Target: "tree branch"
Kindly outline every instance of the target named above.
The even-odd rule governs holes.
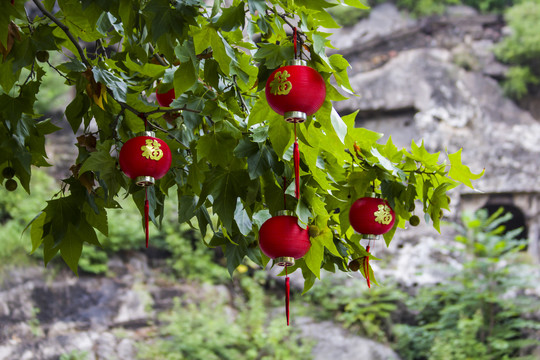
[[[33,0],[34,4],[38,7],[41,12],[52,21],[61,29],[62,29],[72,43],[73,43],[77,50],[82,61],[87,67],[91,68],[92,66],[86,57],[82,48],[78,42],[71,33],[68,27],[58,20],[55,16],[45,9],[44,5],[38,0]]]

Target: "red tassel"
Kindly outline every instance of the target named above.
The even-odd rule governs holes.
[[[145,226],[146,244],[146,248],[148,248],[149,244],[149,204],[147,196],[147,189],[145,189],[145,202],[144,206]]]
[[[287,267],[285,267],[286,273],[286,279],[285,283],[286,287],[286,312],[287,322],[287,326],[289,326],[290,320],[290,304],[289,306],[290,300],[290,279],[288,276],[287,271]]]
[[[369,255],[366,255],[366,257],[364,261],[364,270],[366,278],[368,288],[372,287],[371,286],[370,284],[369,269]],[[369,244],[366,248],[366,250],[368,253],[369,254],[370,247]]]
[[[300,187],[299,170],[299,166],[300,158],[298,142],[299,141],[295,140],[294,147],[294,160],[295,180],[295,195],[298,200],[300,196]]]

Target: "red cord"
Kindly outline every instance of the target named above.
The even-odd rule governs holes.
[[[146,248],[148,248],[149,244],[149,204],[147,194],[147,187],[145,190],[145,202],[144,206],[145,226],[146,244]]]
[[[296,60],[297,56],[297,29],[298,28],[294,27],[293,39],[294,45],[294,57]]]
[[[283,176],[283,195],[284,209],[286,209],[286,192],[287,184],[287,180],[285,176]]]
[[[364,268],[367,284],[369,289],[371,287],[369,273],[369,255],[366,255],[366,257],[364,263]],[[370,247],[369,244],[366,248],[367,253],[369,254]]]
[[[287,326],[289,326],[290,322],[290,304],[289,306],[290,300],[290,278],[288,277],[287,266],[285,266],[286,278],[285,284],[286,286],[286,312],[287,322]]]

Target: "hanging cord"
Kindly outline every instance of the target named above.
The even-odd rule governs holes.
[[[290,322],[290,304],[289,306],[290,300],[290,279],[288,275],[288,270],[287,265],[285,265],[285,269],[286,277],[285,281],[286,293],[286,310],[287,326],[289,326]]]
[[[147,191],[148,189],[146,186],[145,191],[145,201],[144,206],[145,226],[146,246],[146,248],[148,248],[149,244],[149,204]]]
[[[297,33],[297,29],[295,26],[293,29],[293,35],[294,53],[294,58],[296,59],[298,58],[297,43],[297,37],[298,37]]]
[[[297,134],[297,124],[295,121],[294,126],[294,134],[295,138],[294,149],[293,156],[294,154],[294,159],[295,181],[295,196],[298,200],[300,197],[300,187],[299,168],[300,158],[298,141]]]
[[[369,255],[370,247],[369,243],[371,242],[368,242],[368,244],[366,248],[366,253],[367,251],[368,255],[366,255],[364,262],[364,270],[368,288],[372,287],[371,286],[369,271]]]
[[[286,195],[287,183],[287,179],[284,175],[283,178],[283,209],[286,210]]]

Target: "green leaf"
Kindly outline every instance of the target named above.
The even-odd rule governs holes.
[[[344,3],[347,5],[352,6],[356,8],[363,9],[369,9],[369,6],[364,5],[361,1],[357,0],[344,0]]]
[[[90,106],[90,101],[87,95],[83,93],[79,93],[71,102],[66,108],[65,115],[74,133],[78,131],[83,119],[83,116],[87,113]]]
[[[101,69],[98,67],[93,67],[92,70],[96,81],[105,84],[107,88],[111,90],[115,99],[119,101],[126,102],[127,84],[123,80],[107,70]]]
[[[456,152],[448,155],[451,165],[448,175],[455,180],[461,182],[472,189],[473,187],[471,180],[476,180],[480,178],[484,174],[485,170],[484,168],[481,173],[477,174],[472,173],[469,167],[462,164],[461,156],[462,148]]]
[[[197,144],[197,151],[200,160],[205,158],[211,163],[215,165],[219,165],[223,167],[227,167],[232,159],[233,155],[232,150],[235,148],[237,141],[229,134],[221,132],[214,132],[207,134],[200,138]]]
[[[73,227],[75,226],[69,223],[68,230],[69,235],[64,239],[60,245],[60,252],[63,259],[73,272],[78,276],[78,262],[82,252],[82,239],[75,235],[76,231]]]
[[[39,216],[33,220],[31,227],[31,235],[32,249],[30,253],[32,254],[39,248],[43,241],[43,227],[45,222],[46,216],[46,212],[41,212]]]
[[[280,116],[272,112],[274,115],[267,119],[269,126],[269,138],[277,155],[282,158],[283,158],[285,152],[291,145],[294,141],[293,136],[293,130],[292,125],[288,123]]]
[[[210,32],[210,41],[211,47],[213,51],[214,58],[218,63],[221,70],[225,75],[229,75],[230,71],[230,66],[232,59],[229,54],[232,50],[226,40],[219,33],[214,30]]]
[[[320,280],[320,270],[322,262],[324,258],[324,246],[322,240],[313,238],[311,241],[311,246],[308,252],[304,257],[304,261],[311,272]]]
[[[174,74],[174,87],[176,98],[182,94],[186,91],[190,89],[193,85],[197,83],[198,76],[197,75],[195,69],[192,62],[188,61],[181,64]]]
[[[345,138],[347,134],[347,126],[335,109],[336,108],[332,107],[331,114],[331,122],[334,129],[337,135],[342,143],[345,143]]]
[[[237,225],[242,235],[246,236],[252,232],[252,223],[244,207],[240,198],[237,198],[237,202],[236,207],[234,214],[234,218]]]
[[[228,32],[239,28],[239,27],[243,28],[246,20],[245,13],[244,9],[245,5],[242,1],[236,6],[231,6],[227,8],[223,9],[222,13],[214,24],[215,28],[224,31]]]
[[[260,16],[264,15],[267,9],[267,5],[265,0],[248,0],[248,4],[249,8],[251,14],[255,14],[257,11]]]

